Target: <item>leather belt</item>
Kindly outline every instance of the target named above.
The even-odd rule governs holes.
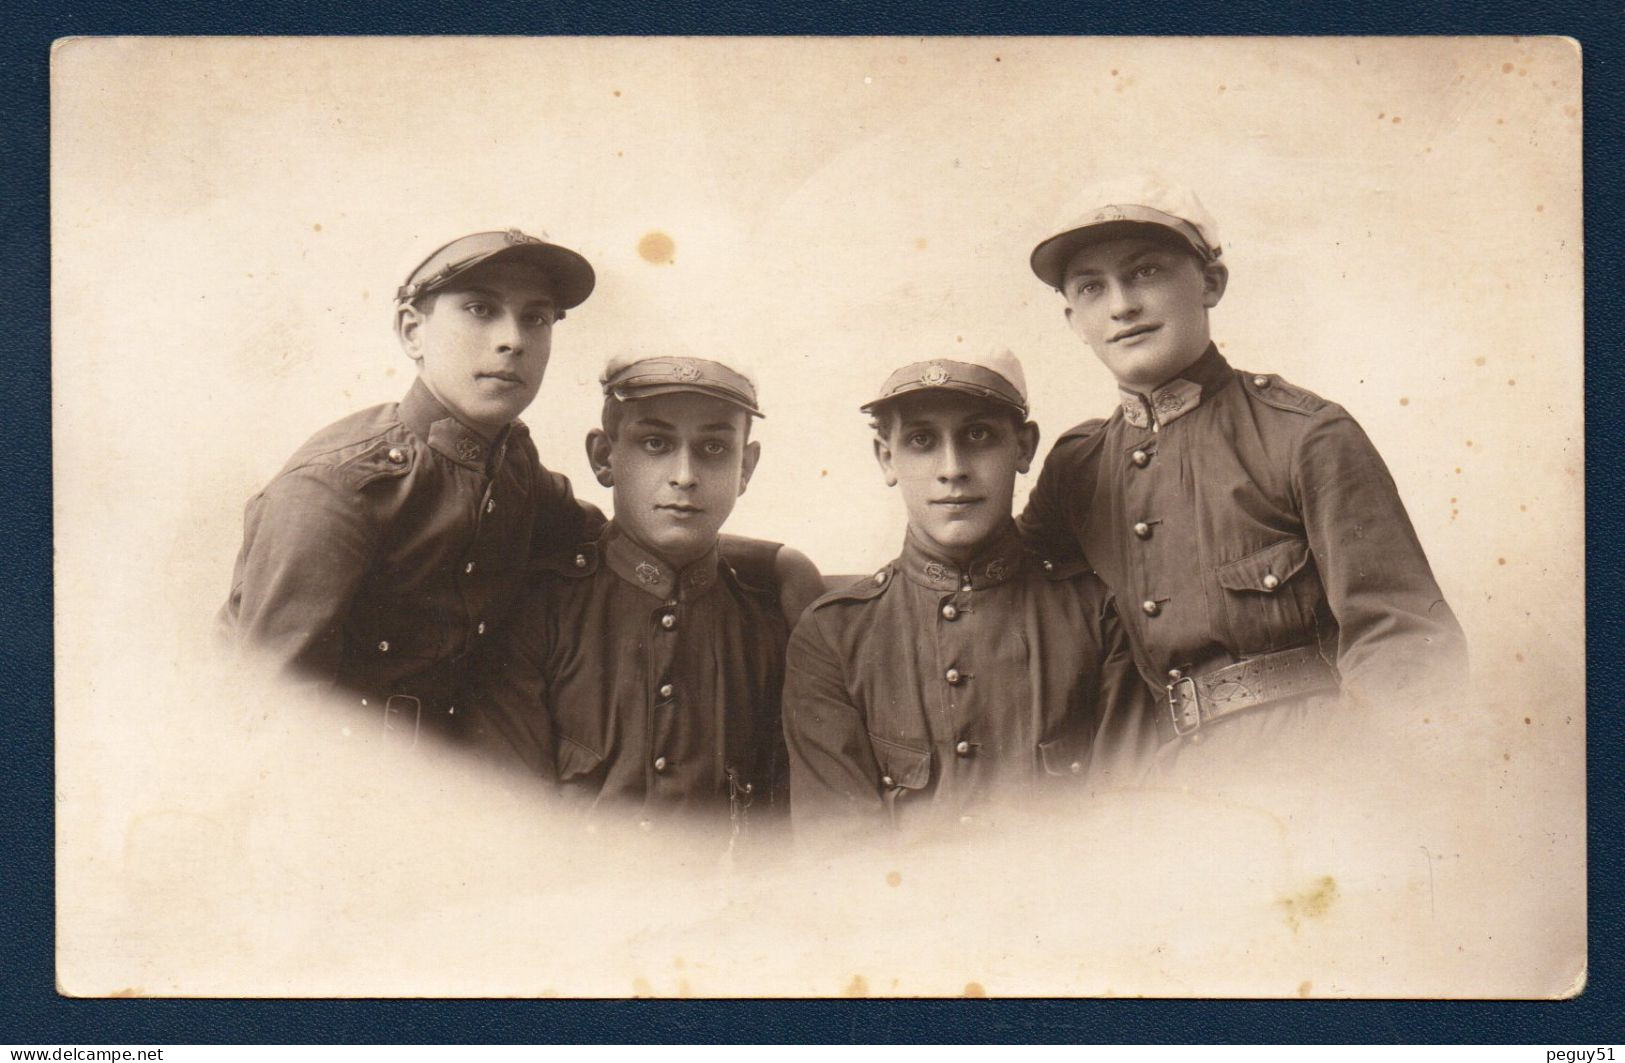
[[[1170,714],[1176,735],[1182,737],[1232,714],[1272,703],[1339,688],[1336,673],[1322,657],[1317,646],[1308,645],[1253,657],[1197,676],[1180,675],[1166,685]]]

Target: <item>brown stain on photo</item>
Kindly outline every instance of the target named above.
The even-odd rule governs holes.
[[[967,983],[963,991],[962,996],[968,998],[985,999],[987,996],[985,989],[980,983],[972,981]]]
[[[636,997],[651,997],[655,995],[652,986],[648,980],[642,977],[636,977],[633,981],[633,995]]]
[[[651,264],[660,265],[669,265],[674,263],[675,255],[675,243],[672,237],[659,230],[654,230],[644,235],[638,242],[637,251],[640,257]]]
[[[856,973],[843,991],[843,995],[849,998],[862,998],[868,996],[868,983],[862,975]]]
[[[113,992],[109,994],[111,998],[122,998],[124,999],[141,997],[145,995],[143,990],[138,987],[127,987]]]
[[[1319,918],[1326,914],[1339,895],[1335,879],[1328,875],[1320,877],[1311,888],[1292,896],[1282,898],[1275,903],[1284,910],[1286,922],[1295,934],[1304,920]]]
[[[1298,985],[1297,994],[1300,998],[1307,998],[1312,993],[1312,981],[1306,980]]]
[[[900,885],[901,881],[901,874],[894,870],[887,873],[885,880],[887,885],[891,887],[896,887]]]

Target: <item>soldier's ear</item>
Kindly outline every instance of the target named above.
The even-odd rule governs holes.
[[[403,350],[414,362],[421,362],[423,357],[422,342],[422,327],[427,316],[425,312],[413,303],[402,303],[397,306],[395,322],[395,330]]]
[[[1017,471],[1022,474],[1029,472],[1035,457],[1040,438],[1039,426],[1034,421],[1027,421],[1017,430],[1018,452]]]
[[[611,442],[606,432],[601,428],[595,428],[588,432],[585,442],[587,457],[595,478],[599,484],[605,487],[613,487],[614,483],[611,462]]]
[[[742,457],[742,474],[738,494],[743,495],[760,458],[760,442],[752,441],[745,446]]]
[[[1203,267],[1203,300],[1204,306],[1211,309],[1219,303],[1227,287],[1228,273],[1227,266],[1221,262],[1213,262]]]
[[[898,479],[893,462],[893,454],[887,439],[878,434],[874,440],[874,451],[876,459],[882,471],[886,484],[890,487],[896,487]]]

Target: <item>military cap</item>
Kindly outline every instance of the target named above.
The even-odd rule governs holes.
[[[755,384],[750,376],[725,364],[709,359],[675,355],[645,356],[625,354],[613,357],[606,366],[600,381],[605,394],[626,401],[673,393],[688,392],[708,395],[740,407],[754,417],[766,417],[759,408]]]
[[[1035,247],[1029,261],[1034,273],[1053,288],[1062,289],[1065,267],[1077,251],[1088,244],[1152,226],[1177,234],[1204,263],[1219,262],[1222,252],[1215,221],[1190,189],[1158,178],[1142,176],[1114,180],[1089,187],[1074,202],[1076,209],[1068,213],[1071,220]]]
[[[552,283],[554,299],[560,309],[574,308],[589,296],[595,285],[595,273],[589,262],[579,253],[515,229],[469,234],[442,246],[421,263],[398,290],[397,301],[407,304],[421,296],[444,288],[455,278],[477,266],[501,257],[532,261],[547,274]]]
[[[1011,351],[996,349],[982,355],[968,355],[953,359],[941,358],[911,363],[896,370],[888,376],[877,397],[859,407],[862,412],[872,414],[878,406],[908,394],[933,389],[956,391],[1011,406],[1025,416],[1028,409],[1025,379],[1020,363]]]

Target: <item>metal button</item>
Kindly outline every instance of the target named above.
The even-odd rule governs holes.
[[[887,581],[887,573],[883,570],[874,574],[874,583],[882,585]]]
[[[577,554],[574,560],[574,563],[577,568],[586,568],[588,564],[588,558],[583,554]]]
[[[1267,388],[1270,384],[1270,377],[1261,374],[1253,376],[1252,381],[1255,386],[1259,388]]]
[[[383,640],[378,643],[378,648],[380,652],[388,652],[390,648],[390,644],[387,640]]]
[[[472,574],[475,569],[475,562],[470,561],[465,564],[465,574]]]
[[[660,621],[661,626],[667,630],[671,630],[675,628],[677,620],[674,614],[666,613],[661,616]]]
[[[476,625],[476,632],[480,635],[484,635],[486,631],[486,623],[482,621]]]
[[[1131,455],[1131,460],[1134,465],[1142,468],[1148,465],[1150,458],[1149,453],[1142,449],[1135,449]]]
[[[956,744],[955,749],[956,754],[960,756],[968,756],[971,751],[971,746],[968,741],[962,740]]]
[[[1146,615],[1154,617],[1160,613],[1161,607],[1159,603],[1153,600],[1147,600],[1142,603],[1141,608]]]
[[[1173,668],[1168,671],[1168,678],[1173,681],[1177,682],[1183,678],[1184,674],[1181,669]]]
[[[1152,531],[1151,527],[1147,522],[1141,521],[1135,523],[1132,527],[1133,534],[1142,539],[1146,539],[1150,538]]]
[[[951,603],[942,605],[941,614],[945,620],[953,621],[959,614],[958,609]]]
[[[744,793],[748,795],[752,794],[754,789],[753,784],[749,782],[746,782],[743,787]]]
[[[486,504],[485,511],[488,514],[494,512],[495,504],[494,499],[488,499]]]
[[[1262,584],[1263,588],[1268,591],[1273,591],[1280,585],[1280,581],[1278,577],[1272,573],[1268,573],[1263,577]]]
[[[889,775],[884,775],[881,780],[882,784],[887,787],[890,787],[895,785],[893,777]]]
[[[1042,566],[1046,572],[1052,572],[1054,568],[1053,561],[1046,560],[1042,562]]]
[[[402,464],[406,462],[406,456],[403,450],[398,447],[391,447],[387,452],[386,456],[388,461],[395,464]]]
[[[653,767],[656,772],[664,772],[668,764],[666,757],[660,756],[653,761]]]
[[[668,683],[661,685],[658,689],[659,696],[663,698],[669,698],[673,695],[674,689],[672,684]]]
[[[949,668],[945,673],[945,679],[951,685],[956,685],[960,682],[962,677],[960,672],[955,668]]]
[[[1201,744],[1205,736],[1199,731],[1193,733],[1188,736],[1188,740],[1190,744]]]

